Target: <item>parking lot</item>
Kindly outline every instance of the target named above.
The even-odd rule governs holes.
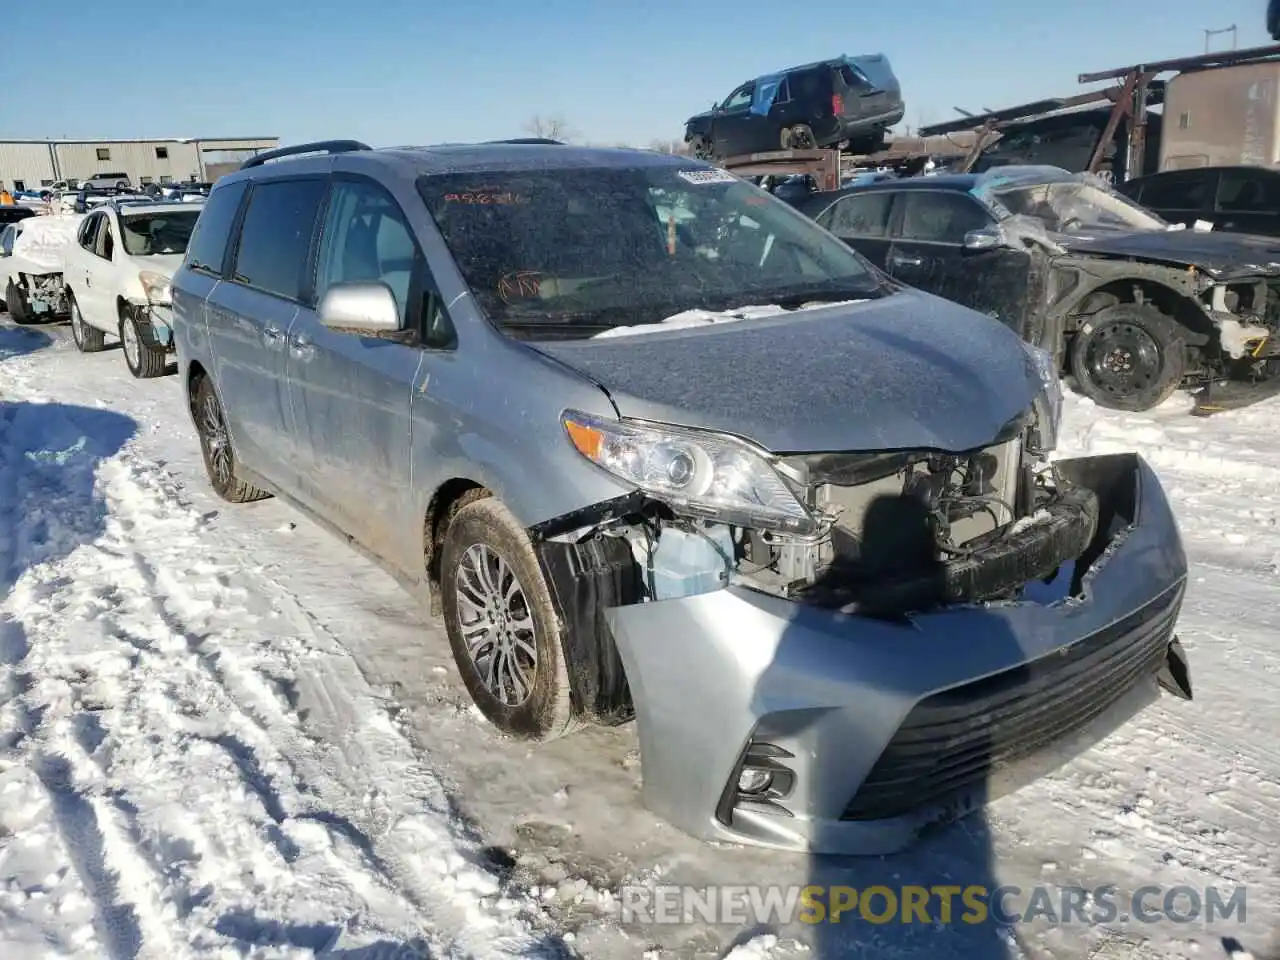
[[[0,714],[6,738],[34,729],[42,767],[0,766],[1,825],[43,842],[6,855],[7,873],[28,879],[0,893],[7,931],[54,930],[73,939],[95,910],[117,918],[110,956],[129,956],[128,944],[197,943],[208,937],[302,949],[343,942],[445,945],[482,954],[635,956],[641,946],[716,957],[742,942],[738,956],[917,955],[968,957],[1211,956],[1232,936],[1264,957],[1275,922],[1280,757],[1270,736],[1280,718],[1280,616],[1272,601],[1280,559],[1273,401],[1204,419],[1189,417],[1185,394],[1146,414],[1107,413],[1069,394],[1061,455],[1137,450],[1155,466],[1172,496],[1193,569],[1179,632],[1192,663],[1193,702],[1165,699],[1069,765],[895,858],[846,861],[701,845],[672,829],[641,806],[634,725],[588,732],[538,748],[495,739],[456,680],[443,632],[420,616],[393,580],[275,500],[229,511],[209,491],[175,378],[138,391],[115,350],[78,356],[64,324],[0,330],[0,389],[10,592],[5,652],[11,695]],[[617,896],[626,883],[681,883],[1078,885],[1247,886],[1245,922],[1060,926],[1042,919],[1018,926],[804,925],[746,930],[702,925],[627,929],[618,923]]]

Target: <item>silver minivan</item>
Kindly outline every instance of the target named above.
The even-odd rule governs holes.
[[[1176,524],[1157,477],[1136,454],[1049,461],[1063,399],[1051,360],[995,320],[894,282],[826,231],[758,188],[697,159],[524,141],[383,150],[337,140],[261,153],[213,188],[172,286],[179,371],[214,490],[234,503],[280,495],[380,563],[443,619],[461,678],[481,711],[505,735],[546,740],[586,723],[638,722],[646,803],[683,829],[705,838],[829,852],[878,853],[906,846],[923,826],[981,803],[991,770],[1085,731],[1119,722],[1163,689],[1190,697],[1187,663],[1174,633],[1188,571]]]

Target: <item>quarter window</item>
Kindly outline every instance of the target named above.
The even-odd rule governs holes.
[[[104,219],[102,215],[95,215],[86,219],[81,228],[80,235],[78,239],[81,246],[92,253],[96,247],[97,233]]]
[[[903,214],[899,236],[905,240],[960,244],[968,232],[988,226],[993,220],[977,202],[963,194],[917,190],[901,191]]]
[[[304,291],[304,275],[317,215],[327,187],[322,179],[302,180],[271,180],[255,184],[250,196],[242,228],[233,275],[235,281],[292,300],[302,300]]]
[[[330,286],[341,283],[362,282],[382,282],[390,288],[396,299],[402,326],[407,326],[410,292],[417,251],[412,232],[400,208],[388,194],[375,185],[365,182],[338,181],[333,188],[320,244],[315,294],[318,301]]]
[[[239,181],[213,190],[199,216],[188,249],[187,265],[190,269],[221,276],[231,230],[243,196],[249,181]]]

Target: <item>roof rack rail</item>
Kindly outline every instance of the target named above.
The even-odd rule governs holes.
[[[370,146],[359,141],[342,139],[304,143],[283,147],[256,154],[242,163],[239,169],[244,170],[263,165],[268,162],[294,156],[314,153],[333,154],[358,151],[371,150]]]
[[[525,138],[515,138],[487,141],[488,144],[536,145],[565,145],[564,141],[549,138],[535,137],[527,137]]]

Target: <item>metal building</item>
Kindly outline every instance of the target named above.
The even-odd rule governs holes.
[[[85,140],[0,140],[0,185],[12,189],[35,189],[62,181],[81,181],[97,173],[124,173],[136,186],[156,182],[211,181],[235,168],[251,155],[280,146],[278,137],[253,137],[249,138],[200,138]]]

